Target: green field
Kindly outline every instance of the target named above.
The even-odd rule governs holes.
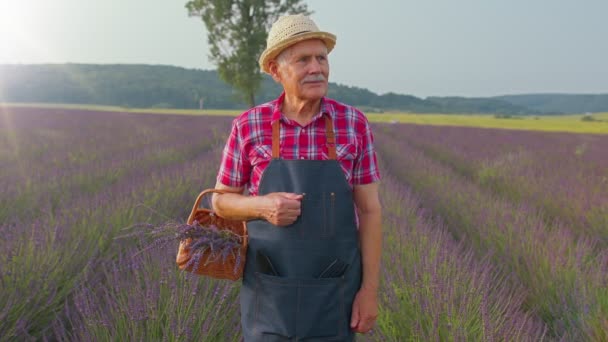
[[[440,114],[387,112],[385,113],[372,113],[366,114],[371,122],[393,122],[430,125],[466,126],[492,128],[550,131],[602,134],[608,134],[608,113],[593,113],[593,118],[599,121],[581,121],[583,115],[535,116],[527,116],[504,118],[497,118],[493,115],[465,114]],[[195,115],[212,115],[231,116],[238,115],[243,110],[228,110],[214,109],[204,110],[182,109],[169,109],[161,108],[155,109],[131,108],[115,106],[82,105],[66,104],[38,104],[16,103],[5,103],[0,106],[7,107],[66,108],[84,110],[88,110],[139,113],[168,114]]]

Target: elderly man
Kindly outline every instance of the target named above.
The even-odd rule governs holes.
[[[248,221],[249,244],[240,297],[242,328],[245,341],[325,340],[338,341],[353,341],[356,332],[363,333],[370,331],[378,315],[377,298],[381,249],[381,209],[378,197],[378,182],[380,178],[369,123],[359,110],[326,97],[329,71],[328,54],[334,47],[337,38],[332,34],[320,31],[311,19],[302,15],[288,15],[280,18],[270,30],[266,48],[259,60],[261,69],[284,87],[284,93],[276,100],[250,109],[235,119],[223,154],[216,187],[231,192],[213,196],[213,207],[219,216]]]

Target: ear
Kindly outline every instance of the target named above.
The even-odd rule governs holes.
[[[269,62],[269,68],[270,74],[274,81],[278,83],[281,83],[281,78],[279,70],[279,65],[276,60],[273,60]]]

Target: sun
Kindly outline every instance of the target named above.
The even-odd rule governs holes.
[[[5,50],[5,52],[12,47],[11,44],[15,44],[28,39],[28,33],[27,28],[28,24],[31,24],[31,20],[28,16],[28,6],[26,1],[0,0],[0,49]]]
[[[41,53],[43,46],[34,35],[36,22],[39,18],[31,10],[34,6],[30,0],[17,1],[15,0],[0,0],[0,63],[18,63],[25,62],[30,56]]]
[[[21,29],[23,26],[23,20],[27,18],[24,17],[25,13],[26,12],[22,1],[16,1],[2,0],[0,3],[0,32],[3,36],[11,33],[15,33],[14,31]]]

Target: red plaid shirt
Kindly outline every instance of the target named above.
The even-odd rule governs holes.
[[[350,186],[371,183],[380,179],[376,156],[373,146],[373,135],[365,115],[355,108],[325,97],[322,100],[319,114],[315,115],[308,125],[302,126],[298,123],[285,117],[280,110],[285,94],[283,93],[280,97],[273,101],[252,108],[234,119],[231,132],[224,149],[217,179],[222,184],[233,187],[248,186],[249,195],[257,195],[259,183],[264,170],[272,159],[272,122],[280,119],[280,157],[284,159],[303,159],[324,160],[328,159],[325,131],[325,122],[322,118],[323,114],[330,116],[333,122],[336,141],[336,154]]]

